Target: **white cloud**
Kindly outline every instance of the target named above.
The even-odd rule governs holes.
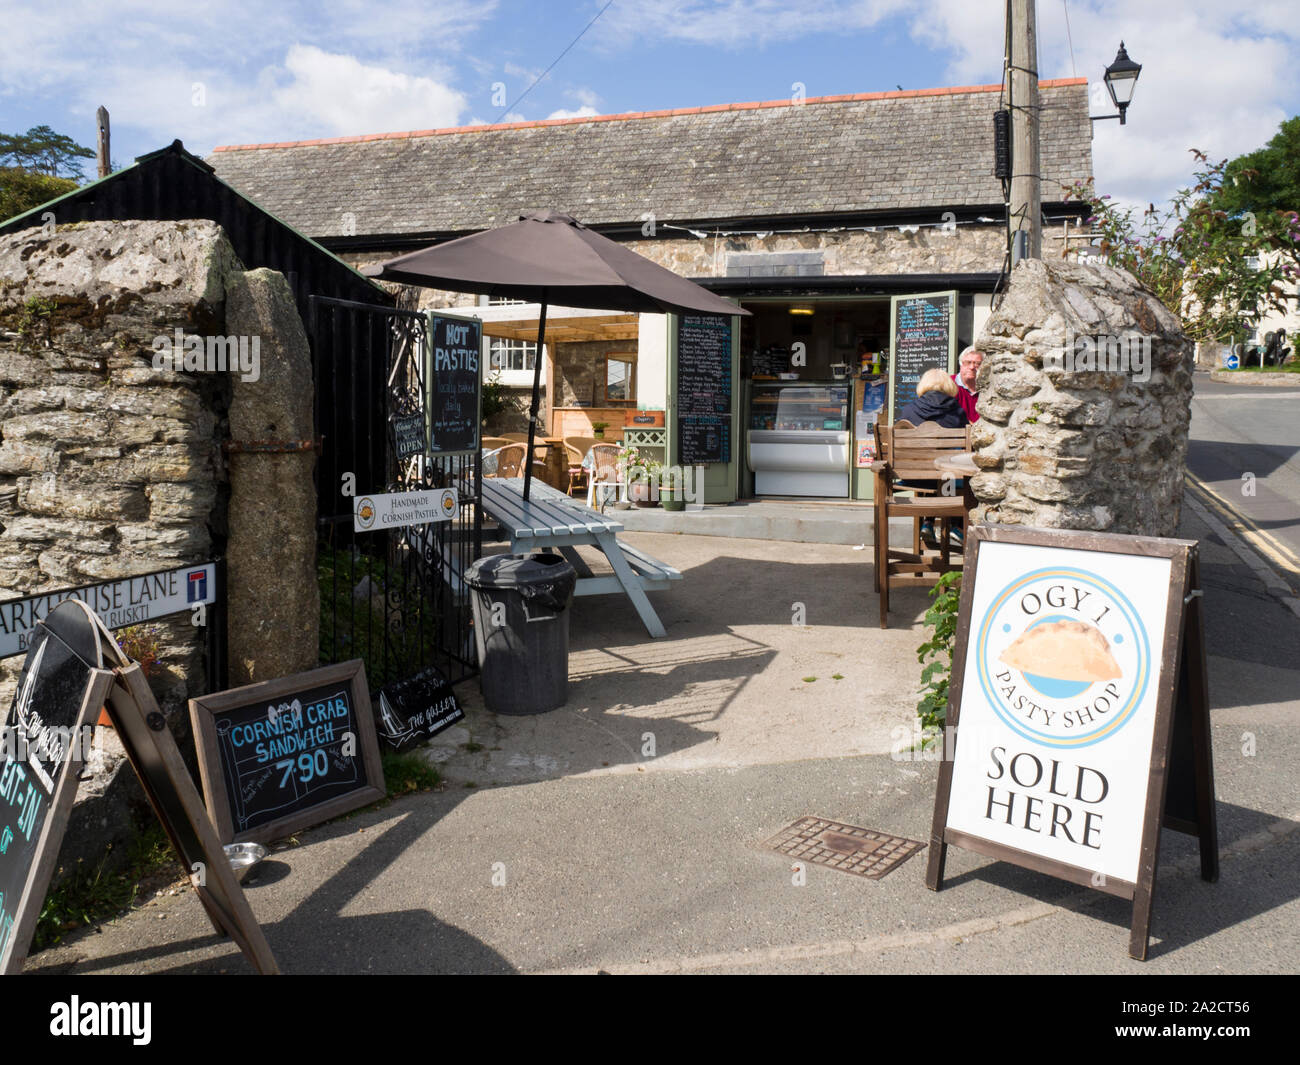
[[[321,128],[326,136],[433,128],[456,125],[467,106],[466,96],[433,79],[395,72],[379,66],[363,64],[352,56],[331,54],[310,46],[296,45],[290,48],[283,64],[291,80],[273,93],[271,102],[277,122]]]
[[[1192,182],[1193,160],[1187,149],[1198,148],[1216,159],[1236,156],[1265,144],[1288,113],[1300,83],[1294,60],[1300,37],[1293,3],[1258,3],[1250,10],[1235,11],[1218,0],[1145,0],[1140,4],[1115,0],[1072,0],[1069,5],[1073,61],[1061,3],[1038,3],[1039,76],[1047,78],[1082,76],[1093,82],[1094,115],[1115,111],[1100,84],[1105,67],[1114,59],[1121,37],[1131,57],[1143,67],[1124,127],[1112,119],[1094,123],[1093,162],[1098,189],[1127,204],[1159,203]],[[1003,5],[956,0],[926,0],[910,16],[912,36],[951,55],[947,71],[952,84],[999,81],[1003,44]]]
[[[432,6],[421,0],[394,0],[373,4],[352,0],[324,5],[309,2],[267,3],[263,0],[229,0],[176,7],[173,0],[72,0],[60,5],[33,2],[8,5],[0,45],[0,97],[22,93],[25,100],[55,99],[70,112],[90,117],[101,102],[110,109],[115,132],[157,147],[179,137],[200,154],[218,143],[247,143],[455,125],[469,104],[455,84],[456,71],[437,58],[444,53],[457,60],[456,47],[493,15],[496,0],[447,0]],[[203,106],[194,106],[194,84],[203,85]],[[104,43],[88,63],[87,42]]]
[[[820,32],[848,33],[873,26],[885,16],[911,6],[907,0],[641,0],[633,4],[615,4],[590,31],[593,39],[613,49],[639,45],[648,40],[673,40],[733,49],[787,41]]]
[[[595,116],[600,113],[593,107],[583,105],[576,109],[557,109],[546,116],[547,119],[560,119]]]

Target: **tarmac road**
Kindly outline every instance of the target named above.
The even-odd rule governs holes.
[[[1296,388],[1249,386],[1212,381],[1207,373],[1197,373],[1195,380],[1188,459],[1189,472],[1216,496],[1220,506],[1236,512],[1239,532],[1281,569],[1295,592],[1300,593],[1300,379]]]

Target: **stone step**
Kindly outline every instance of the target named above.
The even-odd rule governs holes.
[[[870,503],[833,505],[817,504],[797,504],[759,500],[715,505],[675,512],[665,511],[662,507],[621,509],[611,506],[605,512],[623,523],[627,531],[689,534],[752,539],[847,545],[874,545],[873,511]],[[904,543],[911,530],[911,520],[895,519],[891,524],[891,540],[897,545]]]

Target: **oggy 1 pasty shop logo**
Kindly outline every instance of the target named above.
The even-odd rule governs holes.
[[[1134,716],[1149,683],[1151,659],[1148,635],[1133,605],[1113,584],[1087,571],[1070,568],[1047,568],[1019,577],[997,594],[978,628],[977,658],[980,686],[1001,720],[1022,737],[1054,747],[1084,747],[1114,735]]]

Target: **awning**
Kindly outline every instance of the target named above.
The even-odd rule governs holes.
[[[639,315],[635,313],[548,306],[546,340],[550,344],[567,342],[637,340]],[[524,303],[466,308],[448,308],[448,313],[472,315],[481,319],[485,336],[529,342],[536,342],[540,303]]]

